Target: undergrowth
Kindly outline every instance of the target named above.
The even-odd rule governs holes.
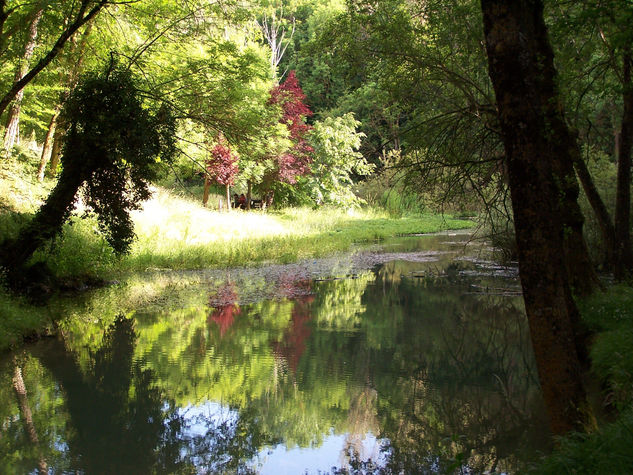
[[[539,465],[531,469],[532,473],[557,474],[629,474],[633,472],[633,288],[625,285],[617,285],[609,288],[607,292],[598,294],[580,303],[582,317],[597,335],[591,350],[593,376],[599,379],[604,390],[603,401],[615,414],[614,419],[610,422],[602,424],[597,432],[590,434],[573,434],[559,439],[560,446]]]

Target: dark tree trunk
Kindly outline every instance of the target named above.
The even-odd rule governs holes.
[[[87,178],[87,171],[68,166],[63,169],[57,184],[45,202],[32,220],[20,233],[17,239],[8,242],[2,247],[0,257],[2,265],[8,269],[10,274],[21,270],[33,254],[43,243],[52,238],[61,231],[63,225],[72,210],[76,194],[80,187]]]
[[[252,191],[252,183],[250,180],[247,182],[247,186],[246,205],[246,209],[249,210],[251,209]]]
[[[630,276],[633,269],[633,255],[631,247],[630,226],[630,205],[631,195],[630,191],[631,181],[631,154],[633,142],[633,83],[631,79],[631,71],[632,61],[630,45],[626,45],[623,54],[623,112],[620,135],[618,163],[615,220],[615,232],[616,236],[614,276],[620,280]]]
[[[596,187],[585,163],[579,155],[574,162],[576,171],[596,218],[600,229],[605,248],[604,267],[609,270],[613,269],[614,263],[614,256],[616,237],[615,228],[610,215],[605,204]]]
[[[543,394],[548,409],[551,429],[557,435],[573,430],[584,430],[593,423],[584,388],[573,323],[579,321],[578,311],[572,298],[564,247],[565,225],[572,221],[562,209],[571,199],[570,191],[561,181],[572,164],[570,152],[573,148],[573,138],[565,124],[562,109],[555,86],[555,72],[552,52],[543,18],[542,2],[526,0],[511,2],[500,0],[481,0],[490,75],[495,91],[508,167],[519,259],[520,274],[529,326]]]

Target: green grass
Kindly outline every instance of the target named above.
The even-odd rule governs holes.
[[[532,473],[559,474],[633,474],[633,288],[625,285],[611,286],[605,293],[600,293],[582,302],[580,306],[583,317],[592,330],[598,332],[591,350],[592,372],[604,388],[603,401],[614,409],[616,414],[613,421],[602,424],[597,432],[588,435],[574,434],[560,439],[560,445],[553,453],[532,469]]]
[[[373,210],[356,210],[348,211],[332,208],[292,208],[269,212],[236,210],[222,213],[204,208],[197,203],[175,195],[165,190],[158,190],[152,199],[145,203],[143,209],[133,214],[137,238],[129,255],[117,259],[96,232],[95,220],[74,219],[54,245],[38,252],[36,259],[45,260],[59,278],[82,275],[91,275],[108,278],[118,277],[123,274],[151,269],[191,269],[248,265],[266,262],[290,262],[305,258],[323,256],[348,249],[355,243],[379,241],[396,235],[434,232],[442,230],[471,227],[473,222],[434,215],[420,215],[392,218],[385,212]]]

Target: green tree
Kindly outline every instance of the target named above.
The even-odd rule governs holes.
[[[350,206],[358,203],[358,199],[352,191],[353,176],[365,176],[370,174],[374,167],[368,163],[358,150],[360,146],[363,134],[355,131],[360,124],[350,112],[342,117],[325,119],[315,123],[309,137],[310,143],[313,149],[313,159],[310,165],[311,174],[306,178],[307,185],[313,198],[316,203],[328,203],[344,206]]]
[[[174,123],[168,110],[163,107],[152,115],[143,105],[138,91],[130,73],[110,63],[103,72],[86,76],[67,101],[63,116],[69,127],[63,154],[63,171],[56,186],[31,222],[27,224],[16,240],[5,242],[2,248],[2,265],[17,274],[39,246],[59,233],[74,207],[78,191],[83,187],[86,205],[97,214],[101,230],[116,252],[127,252],[134,236],[129,210],[138,209],[141,202],[150,196],[149,183],[156,175],[158,160],[170,161],[174,153]]]

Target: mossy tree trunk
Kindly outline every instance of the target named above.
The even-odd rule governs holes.
[[[22,269],[33,254],[44,242],[52,238],[60,232],[64,223],[72,210],[78,190],[87,178],[87,171],[81,168],[81,162],[77,160],[79,166],[72,166],[73,161],[68,161],[62,172],[57,184],[45,202],[32,220],[20,233],[17,239],[10,241],[3,246],[0,257],[2,265],[12,272],[18,272]]]
[[[585,393],[573,322],[579,322],[579,314],[572,297],[564,239],[570,220],[564,209],[573,193],[560,182],[572,164],[570,153],[574,146],[572,137],[565,123],[562,108],[555,85],[555,72],[552,52],[543,18],[543,6],[540,1],[530,0],[507,2],[500,0],[481,0],[490,75],[495,91],[508,168],[518,250],[520,275],[530,330],[539,376],[552,430],[557,435],[573,430],[586,430],[593,422]]]

